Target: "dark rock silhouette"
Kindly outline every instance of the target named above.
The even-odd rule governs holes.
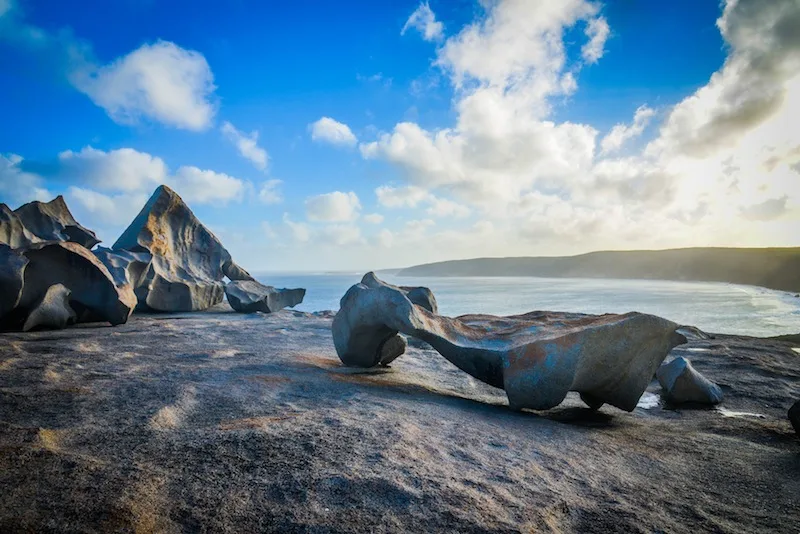
[[[293,307],[301,303],[305,295],[305,289],[277,289],[273,287],[263,285],[256,281],[238,280],[226,284],[225,291],[228,302],[235,311],[243,313],[253,313],[257,312],[272,313],[287,307]]]
[[[719,404],[724,397],[720,387],[706,378],[693,367],[690,361],[682,357],[678,357],[670,362],[661,366],[657,372],[658,380],[664,390],[666,399],[673,404],[689,403],[712,404]]]
[[[25,270],[28,264],[28,260],[19,252],[11,249],[8,245],[0,244],[0,325],[5,316],[11,312],[17,306],[22,295],[24,283],[24,276]]]
[[[224,291],[223,277],[233,280],[254,280],[250,274],[234,263],[229,253],[213,233],[206,228],[177,194],[166,186],[159,186],[134,220],[111,248],[119,257],[112,260],[110,254],[105,254],[106,261],[114,268],[121,268],[130,274],[130,263],[120,251],[149,254],[151,258],[149,265],[138,276],[134,276],[135,292],[139,299],[139,308],[166,312],[203,310],[222,302]],[[140,257],[134,261],[140,263],[146,258]]]
[[[505,391],[511,408],[549,409],[561,403],[569,391],[578,391],[590,406],[595,409],[606,403],[631,412],[661,363],[672,348],[687,341],[677,330],[680,326],[665,319],[640,313],[593,315],[539,312],[507,317],[469,315],[453,318],[436,315],[419,305],[412,303],[405,291],[385,284],[355,284],[344,296],[332,327],[334,345],[341,361],[348,366],[370,367],[391,362],[405,351],[406,343],[397,332],[421,339],[428,343],[450,362],[477,379]]]
[[[31,312],[44,299],[49,288],[60,283],[71,291],[70,304],[77,314],[80,322],[99,321],[108,322],[115,326],[126,322],[136,305],[136,298],[130,285],[117,286],[108,270],[91,251],[78,244],[69,242],[46,242],[31,245],[21,251],[29,262],[25,270],[23,293],[18,305],[21,311]]]
[[[796,433],[800,436],[800,399],[788,410],[788,417]]]

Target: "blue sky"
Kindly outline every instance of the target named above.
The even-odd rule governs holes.
[[[566,1],[558,5],[523,1],[341,2],[236,2],[213,8],[191,2],[59,2],[0,0],[0,110],[7,126],[0,130],[0,201],[15,206],[27,200],[63,194],[77,218],[111,244],[160,181],[172,184],[244,265],[254,270],[383,268],[445,259],[492,255],[573,254],[601,248],[656,248],[704,245],[745,246],[797,246],[800,136],[789,129],[787,117],[797,104],[799,42],[780,29],[799,18],[797,2],[741,0],[720,6],[713,2]]]

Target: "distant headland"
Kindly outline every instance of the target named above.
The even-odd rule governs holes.
[[[529,257],[483,258],[447,261],[414,266],[401,270],[398,276],[433,276],[437,277],[474,276],[515,276],[640,279],[655,279],[685,281],[709,281],[753,285],[773,289],[800,293],[800,247],[790,248],[691,248],[660,250],[622,251],[601,251],[566,257]]]

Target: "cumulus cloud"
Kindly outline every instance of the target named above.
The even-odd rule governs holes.
[[[258,145],[258,132],[254,131],[249,134],[237,130],[230,122],[226,121],[221,125],[221,131],[228,140],[234,144],[241,156],[248,160],[258,169],[263,171],[267,169],[268,157],[266,150]]]
[[[48,201],[55,196],[44,187],[42,178],[35,174],[24,171],[21,166],[24,158],[15,154],[0,155],[0,203],[8,203],[13,210],[19,205],[35,200]]]
[[[282,184],[282,180],[272,179],[262,183],[259,193],[259,200],[263,203],[268,205],[273,204],[278,204],[284,201],[283,196],[278,187]]]
[[[785,195],[779,198],[769,199],[759,203],[748,206],[742,209],[742,214],[748,219],[756,221],[766,221],[775,219],[783,215],[787,210],[788,195]]]
[[[131,222],[148,199],[148,195],[141,193],[126,193],[114,195],[108,195],[89,189],[72,186],[68,190],[66,196],[68,204],[72,206],[78,206],[90,214],[94,221],[111,225],[125,225]]]
[[[107,152],[88,146],[77,152],[70,150],[63,151],[58,155],[59,165],[59,177],[66,181],[78,182],[90,187],[106,191],[123,191],[127,192],[153,189],[166,182],[169,173],[165,162],[160,158],[129,148],[116,149]]]
[[[726,62],[706,85],[670,109],[645,150],[614,158],[614,154],[636,137],[644,135],[657,113],[647,105],[638,108],[631,122],[617,124],[602,139],[590,124],[552,120],[552,103],[577,90],[581,68],[602,59],[604,45],[611,32],[596,3],[580,1],[530,3],[501,0],[485,3],[486,13],[441,44],[434,62],[453,84],[455,122],[431,130],[407,120],[359,145],[363,158],[387,161],[397,167],[405,184],[382,185],[376,192],[380,204],[388,208],[421,208],[431,217],[439,211],[450,217],[476,212],[491,224],[492,246],[545,248],[550,253],[570,253],[599,248],[659,247],[735,243],[752,246],[762,240],[788,239],[789,232],[755,224],[789,224],[800,219],[800,184],[796,170],[800,168],[800,133],[789,118],[800,114],[800,39],[792,29],[800,24],[800,5],[792,1],[729,0],[725,5],[717,25],[729,46]],[[585,41],[567,49],[564,42],[565,32],[584,23]],[[395,247],[406,241],[395,231],[392,238]],[[448,235],[455,243],[465,231]]]
[[[362,242],[361,230],[357,226],[350,224],[334,224],[322,228],[317,237],[322,243],[343,246]]]
[[[376,213],[370,213],[372,214],[368,214],[363,217],[364,221],[371,224],[378,224],[383,223],[384,219],[383,215]]]
[[[641,135],[656,111],[643,104],[635,112],[632,124],[629,125],[621,123],[615,125],[607,135],[602,139],[601,144],[602,153],[607,154],[618,150],[628,141]]]
[[[351,221],[356,218],[361,207],[360,202],[357,196],[354,192],[346,192],[335,191],[330,193],[309,197],[305,202],[306,211],[308,219],[312,221],[337,222]]]
[[[86,66],[73,72],[70,78],[76,88],[91,98],[93,102],[104,109],[114,121],[126,124],[135,123],[143,118],[188,130],[204,130],[210,126],[215,112],[212,96],[215,89],[212,72],[204,56],[198,52],[184,49],[174,43],[166,41],[158,41],[152,44],[146,44],[104,66]]]
[[[291,234],[291,237],[294,241],[302,243],[310,241],[311,235],[311,230],[307,224],[298,222],[292,221],[288,214],[284,214],[283,219],[283,223],[289,230]]]
[[[432,198],[430,206],[428,207],[426,211],[430,216],[439,217],[464,218],[470,216],[471,210],[467,207],[447,199],[437,198]]]
[[[777,0],[766,3],[755,0],[729,0],[716,24],[730,49],[723,68],[713,74],[707,84],[674,107],[661,129],[660,137],[654,144],[651,150],[702,157],[722,148],[731,146],[749,131],[771,117],[788,116],[797,111],[800,94],[800,34],[795,29],[800,26],[800,7],[795,0]]]
[[[430,195],[428,191],[421,187],[413,186],[407,186],[395,187],[387,185],[378,187],[375,191],[379,204],[388,208],[411,207],[415,207],[422,202],[428,199]]]
[[[210,170],[203,170],[193,166],[181,166],[175,173],[168,182],[186,201],[204,204],[211,204],[224,205],[232,201],[241,201],[245,190],[245,183],[241,180],[228,175]]]
[[[401,31],[401,35],[404,35],[408,29],[412,28],[417,30],[426,41],[433,41],[441,39],[443,35],[443,24],[436,20],[435,14],[431,9],[428,2],[422,2],[412,14],[408,18]]]
[[[312,140],[320,142],[325,142],[336,145],[347,146],[354,146],[357,142],[357,138],[346,124],[337,121],[329,117],[323,117],[310,125]]]
[[[588,21],[585,32],[589,40],[582,48],[582,56],[587,63],[595,63],[603,56],[605,43],[610,33],[610,28],[605,18],[601,17],[597,17]]]

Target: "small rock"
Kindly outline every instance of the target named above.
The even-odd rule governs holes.
[[[788,410],[788,417],[797,434],[800,435],[800,399]]]
[[[677,404],[690,402],[706,404],[719,404],[724,397],[720,387],[706,378],[696,370],[686,358],[678,357],[669,363],[661,366],[656,373],[658,380],[665,392],[666,399],[673,404]]]
[[[71,291],[62,284],[56,284],[49,288],[41,300],[33,309],[28,316],[23,327],[23,331],[27,332],[35,328],[60,329],[66,328],[70,324],[74,323],[77,318],[75,312],[69,305],[69,299]]]
[[[305,295],[306,290],[301,288],[293,289],[277,289],[271,286],[266,286],[251,280],[237,280],[229,283],[224,289],[229,303],[235,311],[243,313],[254,313],[258,312],[273,313],[287,307],[293,307],[302,302]]]

